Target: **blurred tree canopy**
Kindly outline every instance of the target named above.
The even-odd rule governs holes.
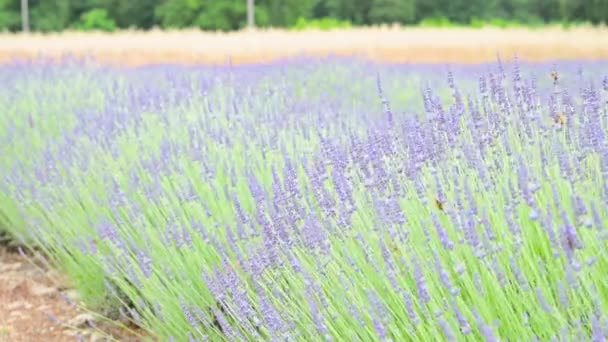
[[[14,29],[19,28],[21,24],[20,9],[20,3],[16,1],[12,0],[0,0],[0,28],[9,29]]]
[[[528,24],[540,24],[550,22],[572,23],[577,22],[608,23],[608,0],[255,0],[255,15],[256,25],[262,27],[292,27],[297,24],[301,26],[302,21],[329,18],[358,25],[388,24],[392,23],[411,24],[435,22],[461,24],[498,21]],[[44,31],[56,31],[68,28],[111,30],[115,28],[135,28],[148,29],[156,26],[166,28],[197,27],[208,30],[234,30],[246,26],[246,0],[29,0],[30,22],[33,30]],[[21,28],[20,0],[0,0],[0,29],[15,31]]]

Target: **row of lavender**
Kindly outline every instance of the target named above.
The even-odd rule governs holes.
[[[608,68],[605,62],[452,66],[377,65],[360,60],[298,60],[265,65],[184,68],[168,66],[133,69],[108,68],[71,62],[59,66],[40,63],[16,63],[0,68],[2,119],[0,125],[0,224],[24,241],[41,246],[69,274],[88,305],[112,317],[127,316],[165,340],[496,340],[603,339],[608,332],[608,295],[606,243],[608,236],[608,79],[602,75]]]

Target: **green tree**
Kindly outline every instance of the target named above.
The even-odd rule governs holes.
[[[608,22],[608,0],[256,0],[255,22],[257,26],[293,27],[301,17],[302,21],[326,18],[329,23],[333,19],[350,22],[355,25],[363,25],[398,22],[406,24],[415,23],[430,18],[445,18],[451,22],[466,24],[488,20],[499,19],[506,23],[510,21],[537,23],[556,21],[568,22],[575,21]],[[244,27],[246,20],[246,0],[30,0],[30,28],[39,31],[56,31],[71,27],[80,27],[87,22],[110,29],[114,24],[120,28],[133,27],[147,29],[156,26],[176,28],[195,27],[211,30],[232,30]],[[16,31],[21,29],[20,0],[0,0],[0,29]]]
[[[214,30],[233,30],[241,28],[246,25],[246,1],[217,1],[211,0],[205,2],[194,22],[195,25],[203,29]]]
[[[169,28],[180,28],[193,26],[208,30],[234,30],[245,26],[246,20],[246,1],[240,1],[199,0],[165,0],[156,7],[155,13],[156,17],[160,22],[161,26]]]
[[[88,11],[82,14],[79,22],[76,23],[75,28],[83,30],[91,30],[114,31],[116,28],[116,24],[114,20],[108,17],[108,11],[105,9],[97,8]]]
[[[19,2],[12,0],[0,0],[0,30],[8,30],[15,31],[21,29],[21,24],[20,7]]]
[[[193,25],[202,5],[201,0],[165,0],[155,8],[155,15],[162,27],[169,28],[181,28]]]
[[[33,30],[46,32],[47,31],[59,31],[64,29],[69,26],[72,18],[72,9],[70,0],[56,0],[52,1],[40,0],[30,0],[30,24]]]
[[[576,20],[587,20],[592,22],[596,24],[603,23],[608,24],[608,0],[579,0],[575,6],[572,12],[572,18]]]
[[[505,12],[499,0],[426,0],[417,2],[417,13],[416,11],[417,22],[427,18],[432,18],[443,17],[447,18],[452,22],[464,24],[470,23],[472,19],[488,19],[505,16]]]
[[[416,5],[415,0],[373,0],[371,6],[369,14],[369,20],[373,23],[397,23],[408,24],[413,22],[415,18]]]
[[[350,21],[354,24],[357,25],[371,24],[368,16],[372,4],[372,0],[320,0],[326,2],[323,4],[329,16]]]
[[[555,0],[502,0],[500,4],[503,10],[504,15],[503,19],[525,23],[536,23],[543,20],[555,19],[555,9],[557,5]],[[553,2],[552,5],[547,6],[549,2]],[[497,17],[495,14],[493,17]]]
[[[133,27],[145,29],[151,28],[157,24],[155,13],[155,9],[161,2],[161,0],[101,0],[101,6],[95,6],[108,10],[108,16],[115,21],[118,27],[125,28]]]
[[[256,6],[264,11],[268,17],[268,24],[277,27],[290,27],[296,24],[299,18],[312,18],[313,7],[318,3],[318,0],[256,0]]]

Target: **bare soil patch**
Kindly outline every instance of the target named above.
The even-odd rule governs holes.
[[[77,295],[67,287],[68,282],[61,274],[45,266],[41,259],[31,255],[19,254],[0,245],[0,342],[25,342],[42,341],[49,342],[72,341],[89,341],[93,342],[112,341],[140,341],[141,339],[133,333],[109,324],[98,321],[96,316],[84,310],[77,302]]]

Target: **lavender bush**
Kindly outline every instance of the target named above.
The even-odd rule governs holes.
[[[252,66],[112,68],[67,61],[61,65],[19,62],[0,67],[0,169],[0,224],[21,240],[44,249],[57,265],[69,274],[88,305],[105,313],[127,316],[163,340],[190,341],[216,340],[363,341],[449,340],[603,340],[608,331],[607,241],[608,235],[608,62],[507,63],[467,66],[384,65],[349,59],[330,58],[323,60],[300,59]]]

